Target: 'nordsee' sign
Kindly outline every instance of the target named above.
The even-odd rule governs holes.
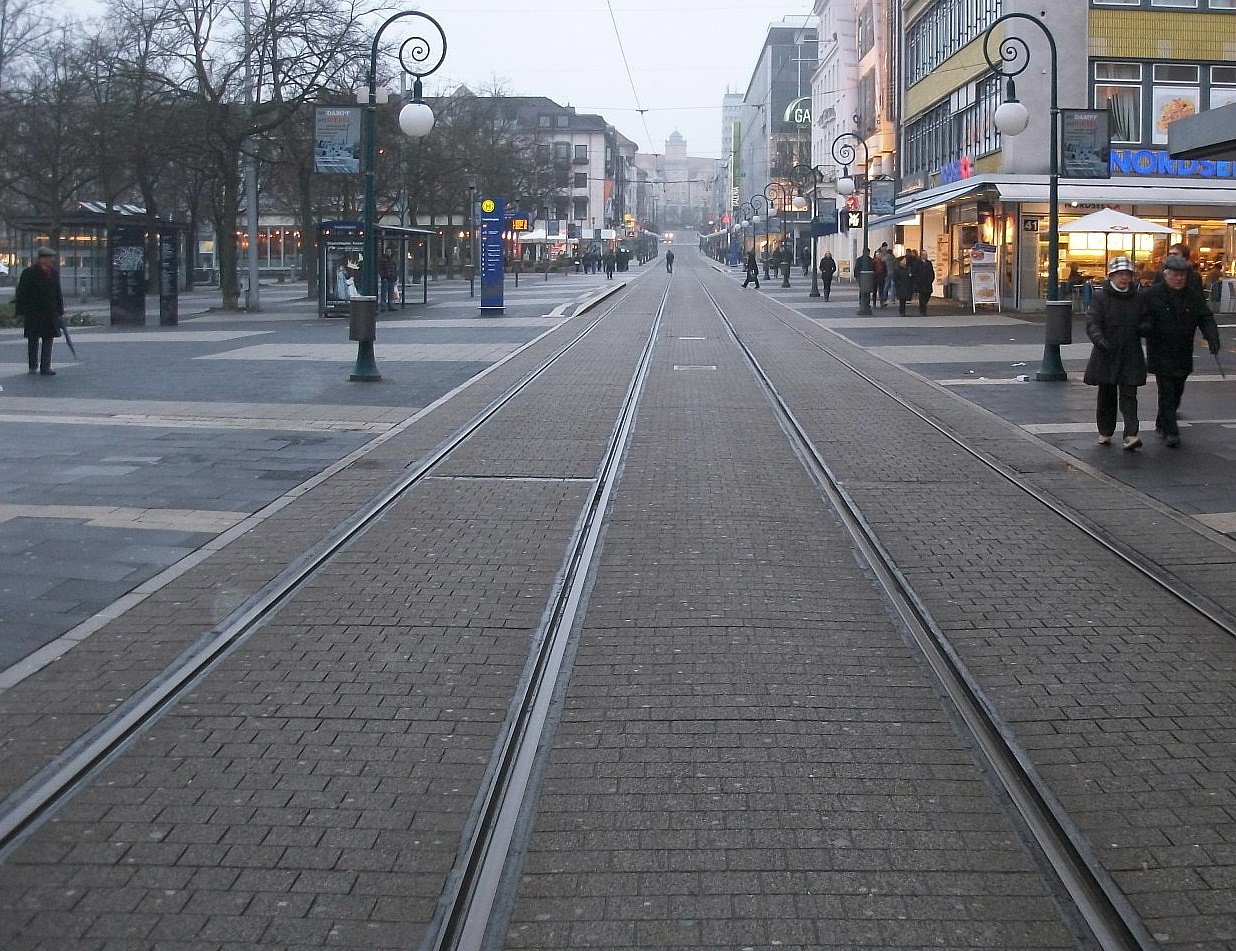
[[[1111,151],[1111,172],[1116,175],[1192,178],[1208,178],[1231,179],[1236,178],[1236,162],[1226,161],[1172,159],[1166,150],[1130,149],[1113,149]]]

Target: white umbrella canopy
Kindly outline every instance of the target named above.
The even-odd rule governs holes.
[[[1103,209],[1061,226],[1058,231],[1067,232],[1157,234],[1165,235],[1175,233],[1170,228],[1111,209]]]

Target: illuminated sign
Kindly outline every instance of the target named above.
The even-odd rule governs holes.
[[[1119,175],[1158,176],[1185,178],[1216,178],[1227,179],[1236,178],[1236,163],[1229,160],[1198,160],[1172,159],[1168,151],[1140,149],[1111,149],[1111,171]]]
[[[511,230],[520,232],[532,230],[530,220],[525,217],[515,217],[511,219]]]
[[[790,102],[784,111],[782,121],[787,124],[800,125],[811,125],[811,96],[804,96]]]

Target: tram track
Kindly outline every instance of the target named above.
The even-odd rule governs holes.
[[[978,681],[972,677],[853,500],[836,477],[768,373],[714,295],[701,283],[702,289],[765,392],[781,426],[805,468],[839,516],[844,527],[927,662],[990,771],[1024,823],[1025,830],[1090,931],[1095,946],[1106,951],[1148,951],[1159,947],[1106,870],[1096,862],[1075,824],[1016,743],[1009,728],[1002,723]],[[809,343],[986,463],[991,463],[908,402],[779,316],[772,314]],[[1012,474],[993,464],[991,468],[1017,484]],[[1048,504],[1041,494],[1028,489],[1035,498]]]
[[[463,426],[418,461],[384,491],[299,557],[144,685],[51,760],[0,804],[0,862],[103,769],[133,744],[136,739],[213,671],[217,665],[242,645],[330,563],[337,554],[353,543],[474,435],[590,335],[608,315],[620,308],[633,291],[629,289],[588,320],[578,333],[546,357]]]
[[[537,788],[551,748],[555,700],[561,700],[572,651],[600,565],[601,541],[654,357],[673,279],[631,348],[624,396],[619,383],[605,409],[613,418],[594,477],[587,478],[587,495],[568,540],[540,625],[532,633],[525,667],[511,696],[478,789],[460,835],[460,844],[418,946],[429,951],[501,947],[510,907],[518,895],[517,870],[530,816],[537,811]],[[1067,894],[1077,911],[1068,920],[1084,922],[1089,933],[1081,946],[1120,951],[1149,951],[1158,946],[1120,890],[1086,846],[1086,840],[1042,778],[931,614],[821,453],[743,332],[701,280],[703,290],[756,383],[770,401],[777,426],[767,426],[779,448],[782,432],[824,500],[835,511],[904,626],[910,632],[985,763],[1021,820],[1024,837],[1037,843],[1041,862],[1056,878],[1055,894]],[[576,336],[541,361],[314,549],[304,555],[127,703],[0,807],[0,862],[131,744],[285,607],[311,580],[427,479],[517,479],[480,470],[471,476],[436,472],[444,463],[629,299],[625,295],[583,326]],[[858,377],[1016,484],[1016,472],[1003,471],[941,424],[851,364]],[[846,360],[780,316],[772,315],[831,359]]]

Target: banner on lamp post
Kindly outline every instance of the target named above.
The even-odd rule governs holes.
[[[320,173],[349,174],[360,174],[360,144],[362,121],[362,109],[356,108],[316,107],[315,112],[314,159],[314,171]]]

